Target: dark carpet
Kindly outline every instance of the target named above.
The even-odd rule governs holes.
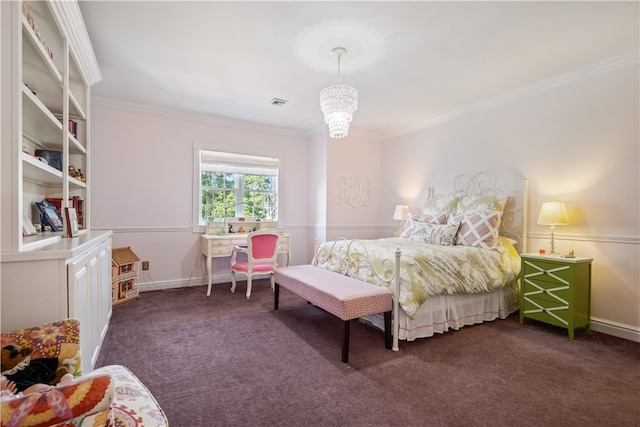
[[[231,294],[229,284],[214,285],[211,297],[206,297],[206,286],[167,291],[144,292],[138,300],[116,307],[96,367],[112,364],[126,365],[146,384],[167,414],[171,427],[224,426],[640,426],[640,344],[595,332],[576,331],[575,341],[569,341],[566,331],[529,320],[521,327],[516,314],[504,319],[412,342],[400,342],[400,352],[385,350],[382,332],[358,321],[352,321],[349,364],[341,363],[341,321],[281,288],[279,311],[273,311],[273,294],[267,281],[256,281],[249,301],[245,296],[245,282],[239,282],[237,293]]]

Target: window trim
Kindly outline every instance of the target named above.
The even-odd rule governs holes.
[[[278,177],[279,182],[283,164],[282,157],[279,153],[271,151],[267,152],[246,147],[232,147],[198,142],[194,140],[193,147],[192,191],[192,231],[195,233],[203,233],[206,228],[206,224],[200,224],[200,201],[201,193],[200,189],[201,155],[202,150],[214,151],[242,155],[266,157],[277,159]],[[278,199],[281,199],[280,190],[280,183],[278,183]],[[280,219],[280,211],[278,216]]]

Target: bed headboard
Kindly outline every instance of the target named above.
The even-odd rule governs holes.
[[[524,178],[521,188],[506,190],[499,188],[495,174],[487,171],[474,173],[462,174],[455,177],[453,183],[454,190],[447,194],[443,194],[439,195],[433,194],[433,189],[429,188],[429,197],[442,198],[454,196],[481,196],[486,195],[507,196],[507,200],[500,225],[500,235],[507,237],[515,241],[514,245],[519,253],[524,252],[527,246],[527,212],[528,180]]]

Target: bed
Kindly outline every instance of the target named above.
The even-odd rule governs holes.
[[[364,240],[339,239],[323,243],[316,248],[313,263],[317,266],[381,286],[387,286],[394,294],[394,349],[397,349],[397,339],[412,341],[469,325],[505,318],[518,309],[520,260],[519,249],[526,247],[526,210],[527,181],[518,189],[505,193],[497,188],[495,176],[490,171],[456,176],[453,185],[454,191],[445,195],[429,195],[418,214],[409,214],[399,237]],[[363,320],[383,330],[384,324],[382,316],[369,316]]]

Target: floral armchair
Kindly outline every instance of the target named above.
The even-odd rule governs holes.
[[[113,365],[99,368],[86,375],[82,375],[79,336],[79,322],[73,318],[1,334],[0,341],[2,347],[10,343],[15,343],[22,347],[30,347],[34,349],[30,359],[45,357],[58,357],[59,363],[67,366],[75,378],[71,384],[57,387],[49,391],[3,400],[0,406],[1,426],[32,426],[83,427],[112,426],[135,427],[147,426],[164,427],[169,425],[166,416],[150,392],[131,371],[121,365]]]

